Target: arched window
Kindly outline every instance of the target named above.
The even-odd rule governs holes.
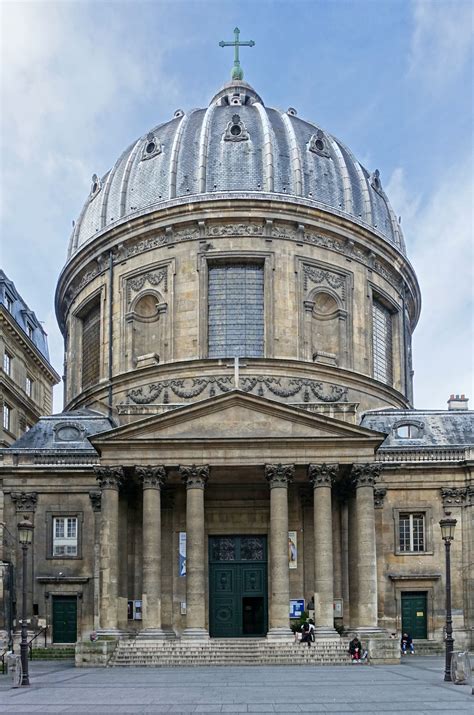
[[[374,298],[372,307],[373,339],[373,374],[374,378],[388,384],[393,384],[393,352],[392,343],[393,339],[392,320],[392,312],[383,304]]]
[[[411,423],[407,423],[401,424],[395,427],[395,436],[400,439],[416,439],[421,437],[422,431],[418,425]]]

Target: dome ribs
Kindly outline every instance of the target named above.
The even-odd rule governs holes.
[[[132,150],[129,155],[126,165],[122,181],[120,193],[120,217],[124,216],[126,212],[128,181],[132,165],[141,143],[142,143],[141,137],[135,144]]]
[[[207,164],[209,140],[209,128],[216,105],[212,104],[207,109],[204,116],[201,128],[199,143],[199,153],[198,176],[198,193],[206,193]]]
[[[262,104],[257,102],[254,106],[257,108],[262,124],[264,140],[262,151],[264,186],[264,190],[268,192],[274,192],[274,171],[273,146],[271,132],[271,126],[265,109]]]
[[[302,163],[297,141],[296,136],[290,117],[286,113],[282,113],[281,116],[283,123],[287,131],[288,138],[290,149],[290,158],[292,170],[293,182],[293,193],[299,196],[303,196],[303,174]]]
[[[169,199],[176,198],[177,186],[178,158],[184,130],[189,118],[189,114],[184,114],[181,118],[173,140],[170,159],[169,182]]]
[[[351,182],[347,166],[343,156],[337,143],[331,135],[326,134],[326,138],[330,144],[337,161],[337,164],[339,168],[343,184],[343,191],[344,201],[343,210],[348,213],[353,213],[353,195]]]

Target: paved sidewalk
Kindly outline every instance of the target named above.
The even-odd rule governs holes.
[[[32,662],[30,688],[11,689],[8,676],[0,676],[0,713],[281,713],[285,714],[296,713],[398,713],[474,713],[474,699],[470,687],[452,685],[443,681],[443,658],[435,657],[405,658],[400,666],[328,666],[324,667],[296,666],[158,668],[75,669],[72,664]]]

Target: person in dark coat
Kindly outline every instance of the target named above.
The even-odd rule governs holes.
[[[403,656],[405,656],[407,652],[407,649],[409,649],[411,655],[414,655],[414,647],[413,640],[410,634],[404,632],[401,639],[401,651]]]
[[[359,639],[355,636],[350,642],[348,651],[350,655],[353,662],[360,662],[362,655],[362,645]]]

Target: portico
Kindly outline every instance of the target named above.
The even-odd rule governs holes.
[[[237,391],[117,428],[91,440],[100,454],[101,466],[95,469],[102,492],[99,619],[101,632],[118,635],[127,628],[125,605],[129,599],[142,601],[142,621],[131,624],[139,629],[139,637],[165,637],[171,633],[190,639],[209,639],[210,607],[209,590],[208,539],[216,536],[267,538],[268,568],[260,571],[264,580],[267,633],[268,639],[290,639],[289,598],[314,598],[318,638],[337,638],[333,615],[334,590],[341,590],[343,581],[349,580],[352,628],[377,629],[377,604],[373,489],[377,471],[371,463],[382,437],[369,430]],[[340,527],[346,503],[357,516],[361,552],[356,573],[346,573],[349,545]],[[299,539],[297,569],[288,569],[288,529],[296,530]],[[181,532],[186,532],[186,577],[178,574],[178,539]],[[229,618],[242,618],[242,605],[228,585]],[[333,548],[334,519],[339,526],[337,533],[342,545],[335,570]],[[172,520],[163,517],[162,494],[174,503]],[[118,534],[119,528],[129,533],[125,555]],[[252,591],[241,591],[249,610]],[[172,602],[170,612],[163,615],[162,601]],[[236,556],[228,552],[223,559],[232,562]],[[141,523],[131,524],[133,517]]]

